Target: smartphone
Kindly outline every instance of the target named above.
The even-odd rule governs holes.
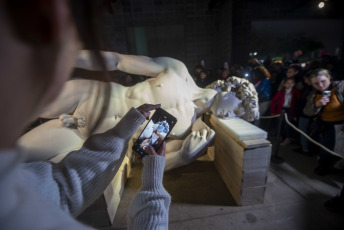
[[[325,97],[329,98],[331,95],[331,91],[323,91],[322,96]]]
[[[153,115],[134,144],[132,148],[139,155],[143,157],[149,154],[144,151],[148,146],[152,146],[157,152],[163,142],[171,131],[175,125],[177,121],[177,119],[166,111],[158,107]]]

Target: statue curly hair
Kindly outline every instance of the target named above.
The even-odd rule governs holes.
[[[239,77],[232,76],[225,80],[219,80],[214,82],[206,87],[207,88],[215,89],[218,93],[215,97],[214,101],[211,107],[211,112],[217,116],[226,119],[231,119],[229,118],[239,117],[247,121],[251,122],[259,118],[258,96],[254,86],[247,80]]]

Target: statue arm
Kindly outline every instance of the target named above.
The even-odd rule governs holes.
[[[181,70],[183,71],[187,70],[183,63],[175,59],[166,57],[150,58],[145,56],[127,55],[106,51],[102,51],[101,54],[105,61],[108,72],[109,71],[119,70],[127,73],[147,76],[152,77],[157,77],[161,73],[168,70],[173,70],[177,72]],[[86,50],[79,51],[79,55],[75,65],[76,68],[81,68],[93,71],[99,71],[103,69],[97,64],[94,54],[90,51]]]

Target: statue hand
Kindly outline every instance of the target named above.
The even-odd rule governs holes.
[[[191,162],[205,153],[209,144],[214,137],[215,133],[212,129],[208,128],[204,128],[199,131],[192,131],[192,132],[185,140],[180,151],[182,156],[184,160],[189,161]]]
[[[154,104],[156,105],[148,104],[144,104],[142,105],[137,108],[136,108],[139,112],[143,114],[147,121],[148,119],[149,121],[150,111],[153,110],[154,110],[161,107],[161,104]]]

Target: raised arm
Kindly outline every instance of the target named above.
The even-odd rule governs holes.
[[[128,73],[132,74],[143,75],[153,77],[157,77],[161,73],[168,70],[172,70],[177,71],[182,69],[183,71],[187,70],[184,64],[176,59],[165,57],[151,58],[144,56],[126,55],[113,52],[106,51],[102,51],[101,53],[106,63],[107,69],[108,71],[119,70]],[[81,68],[93,71],[97,71],[102,70],[95,60],[94,53],[93,55],[91,51],[85,50],[80,51],[80,52],[75,65],[76,68]]]

